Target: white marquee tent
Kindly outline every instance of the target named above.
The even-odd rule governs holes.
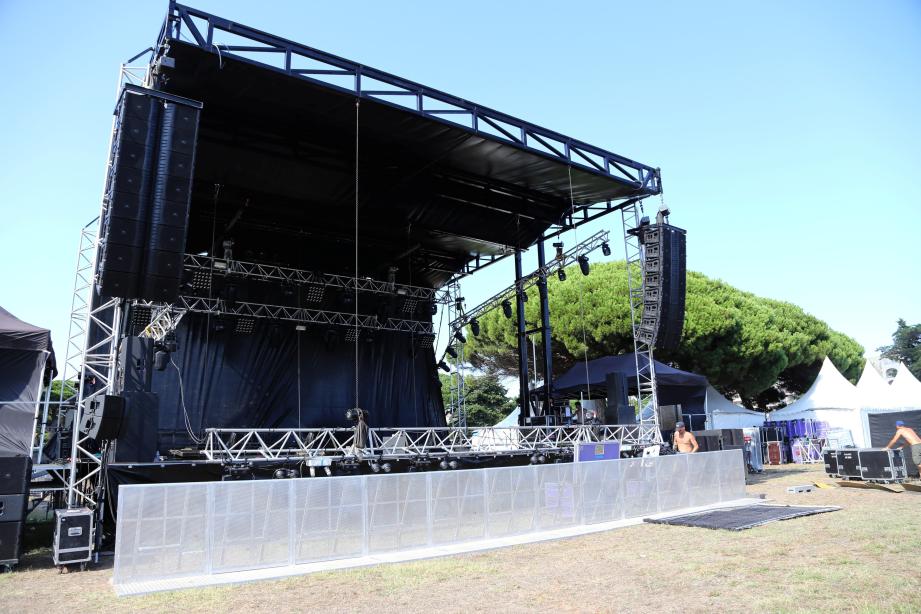
[[[734,429],[758,427],[762,426],[764,422],[764,414],[750,410],[735,404],[726,398],[708,383],[706,394],[706,410],[709,420],[709,428],[716,429]]]
[[[859,394],[856,387],[848,381],[826,356],[816,379],[812,385],[797,401],[786,407],[772,412],[770,419],[774,421],[802,419],[809,419],[827,422],[830,427],[848,429],[851,433],[855,444],[860,448],[866,445],[865,431],[861,415]]]
[[[856,386],[860,408],[870,410],[892,410],[901,407],[890,386],[871,364],[867,361]]]
[[[921,382],[919,382],[904,364],[900,362],[896,370],[897,374],[890,386],[893,402],[899,407],[903,409],[921,409]]]

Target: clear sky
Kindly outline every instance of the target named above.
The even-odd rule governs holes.
[[[531,121],[660,168],[673,223],[688,229],[688,267],[760,295],[791,301],[872,349],[888,341],[898,318],[921,322],[921,3],[916,1],[604,2],[281,2],[197,0],[189,3],[210,12],[392,72]],[[62,348],[66,337],[79,229],[98,213],[118,66],[155,40],[168,5],[165,1],[51,2],[0,0],[0,209],[0,305],[29,322],[51,328],[56,347]],[[482,272],[463,286],[470,307],[512,281],[510,261]],[[600,227],[619,231],[618,215],[579,231],[581,239]],[[618,245],[612,257],[624,257]]]

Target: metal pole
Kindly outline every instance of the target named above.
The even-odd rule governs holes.
[[[546,270],[546,264],[544,244],[544,238],[542,237],[538,240],[537,247],[539,278],[537,284],[539,292],[541,317],[541,336],[544,354],[544,380],[543,387],[544,415],[549,414],[552,385],[552,358],[551,335],[550,316]]]
[[[530,416],[529,388],[528,379],[528,358],[525,313],[522,285],[522,253],[520,249],[515,249],[515,274],[518,344],[519,374],[520,406],[519,424],[524,426],[526,418]]]

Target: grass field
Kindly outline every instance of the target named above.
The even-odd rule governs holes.
[[[786,486],[814,481],[830,482],[818,467],[784,466],[753,477],[747,491],[791,504],[840,505],[842,511],[775,523],[740,532],[732,532],[648,524],[558,541],[539,543],[462,556],[297,577],[277,581],[123,598],[116,597],[110,585],[111,562],[90,571],[58,575],[47,549],[31,552],[16,573],[0,575],[0,612],[155,612],[327,611],[348,612],[463,611],[708,612],[727,611],[772,612],[921,612],[921,494],[834,488],[799,494],[786,494]]]

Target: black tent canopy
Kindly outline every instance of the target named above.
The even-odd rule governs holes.
[[[626,376],[630,393],[635,394],[637,390],[637,362],[633,353],[609,356],[578,364],[554,381],[554,395],[560,398],[575,397],[581,394],[589,398],[604,398],[608,394],[606,382],[608,374],[620,373]],[[654,361],[659,405],[681,405],[684,413],[701,414],[705,413],[705,405],[707,378],[701,375],[676,369],[658,361]],[[644,373],[648,372],[648,362],[645,356],[639,356],[640,371]]]
[[[47,383],[57,372],[51,340],[50,331],[24,322],[0,307],[0,456],[29,455],[36,409],[43,381]]]

